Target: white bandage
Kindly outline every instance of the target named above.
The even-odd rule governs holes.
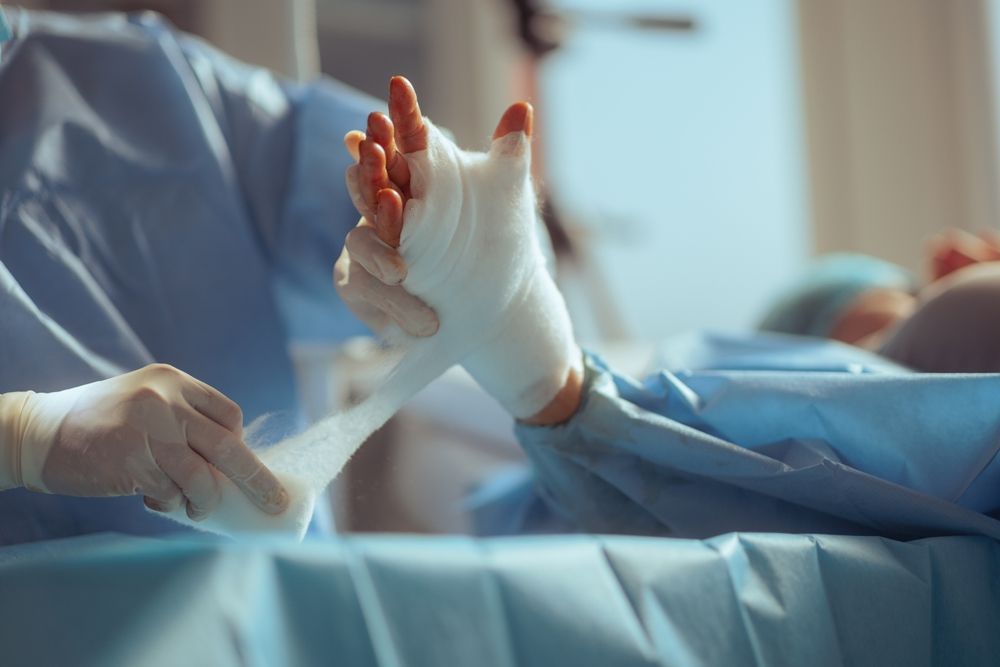
[[[494,141],[489,153],[462,152],[428,121],[429,149],[406,156],[411,170],[412,199],[407,203],[400,250],[410,270],[403,286],[435,308],[442,324],[436,343],[456,351],[451,355],[516,418],[530,417],[546,406],[563,386],[572,367],[581,363],[565,304],[548,271],[539,240],[539,222],[530,173],[530,139],[518,131]]]
[[[563,387],[571,371],[582,363],[564,301],[549,274],[539,238],[539,222],[530,174],[530,140],[522,133],[512,133],[495,141],[487,154],[461,151],[428,121],[429,149],[405,156],[411,171],[412,198],[406,205],[400,251],[409,266],[404,288],[431,305],[438,313],[441,328],[432,338],[403,340],[404,356],[366,402],[323,420],[302,434],[263,453],[262,460],[287,484],[294,506],[280,517],[269,517],[258,510],[229,482],[224,480],[223,504],[203,523],[190,522],[182,510],[171,515],[184,523],[221,533],[284,530],[302,535],[316,496],[335,477],[356,449],[412,396],[454,364],[459,363],[516,418],[530,417],[544,408]]]

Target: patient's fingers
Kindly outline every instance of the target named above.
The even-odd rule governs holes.
[[[392,154],[396,151],[393,125],[386,115],[380,112],[373,112],[368,115],[366,133],[367,137],[373,139],[382,146],[386,153],[387,161],[392,158]]]
[[[533,127],[533,108],[528,102],[517,102],[509,107],[501,117],[493,135],[493,139],[498,139],[510,133],[522,131],[529,137],[532,135]]]
[[[375,228],[379,238],[385,243],[393,248],[398,248],[400,244],[403,221],[403,199],[397,191],[390,189],[383,189],[377,193],[377,211]]]
[[[1000,233],[992,229],[984,229],[979,232],[978,236],[985,245],[987,249],[987,253],[991,260],[1000,260]]]
[[[930,252],[931,278],[937,280],[968,266],[989,260],[988,251],[988,246],[980,239],[962,230],[950,229],[932,238],[928,243]]]
[[[395,139],[398,150],[405,154],[427,149],[427,129],[420,110],[416,93],[408,80],[401,76],[395,76],[390,81],[389,108],[390,115],[395,131]]]
[[[405,159],[396,147],[394,135],[394,127],[391,120],[384,114],[374,111],[368,118],[367,135],[381,145],[385,151],[387,172],[391,181],[403,193],[408,195],[409,190],[410,174],[408,165]]]
[[[345,241],[345,247],[350,254],[352,261],[356,261],[371,274],[385,284],[397,284],[406,278],[406,265],[402,258],[397,251],[389,246],[378,236],[374,227],[366,221],[349,232]]]
[[[359,182],[362,198],[368,208],[372,210],[376,210],[378,190],[392,187],[386,171],[385,152],[381,145],[369,138],[365,138],[359,145],[360,159],[360,175]]]
[[[361,164],[356,164],[348,167],[345,173],[345,177],[347,189],[353,204],[360,215],[369,220],[374,220],[376,216],[374,208],[368,205],[362,194],[361,175]]]
[[[359,147],[361,142],[366,138],[364,133],[358,130],[352,130],[345,135],[344,140],[345,147],[351,156],[356,162],[360,160]]]

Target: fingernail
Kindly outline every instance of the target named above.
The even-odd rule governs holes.
[[[283,512],[287,507],[289,500],[288,492],[283,488],[279,488],[278,492],[268,504],[270,508],[275,514]]]
[[[380,275],[378,277],[381,282],[388,284],[394,284],[400,282],[401,278],[400,276],[401,272],[397,264],[391,259],[386,257],[375,256],[374,261],[377,269]]]
[[[187,515],[192,521],[199,522],[206,518],[209,513],[195,508],[189,504],[186,511]]]
[[[433,312],[428,309],[423,312],[422,322],[420,326],[418,335],[424,337],[428,337],[437,333],[439,327],[439,323]]]
[[[159,502],[150,498],[145,498],[143,502],[147,508],[153,511],[158,512],[166,512],[166,506]]]

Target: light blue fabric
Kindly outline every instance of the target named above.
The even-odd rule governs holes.
[[[799,335],[825,337],[830,334],[847,306],[862,293],[874,289],[891,289],[910,291],[914,288],[914,279],[910,273],[895,265],[867,255],[845,254],[826,255],[816,260],[798,282],[785,292],[766,313],[759,327],[762,331]]]
[[[291,337],[333,340],[365,331],[336,296],[330,272],[347,232],[358,220],[342,178],[349,159],[340,142],[345,132],[362,126],[375,101],[331,82],[294,86],[231,60],[202,43],[175,32],[153,14],[80,17],[21,12],[17,39],[9,44],[0,73],[0,335],[0,390],[55,390],[90,382],[157,361],[170,363],[223,391],[241,405],[248,420],[264,413],[283,412],[294,424],[297,399],[287,345]],[[143,510],[140,499],[69,499],[17,491],[0,494],[0,543],[108,530],[145,534],[178,529]]]
[[[668,369],[672,371],[693,370],[703,371],[718,370],[774,370],[808,372],[885,373],[901,373],[905,368],[885,358],[857,347],[834,341],[809,337],[771,333],[739,334],[708,332],[691,332],[670,337],[658,343],[649,369]]]
[[[986,538],[950,537],[903,543],[868,537],[733,534],[704,541],[602,537],[498,539],[383,537],[290,544],[215,544],[183,540],[95,537],[0,549],[0,641],[6,666],[49,665],[214,665],[287,665],[543,667],[754,665],[989,665],[1000,655],[1000,544]]]
[[[472,501],[479,532],[486,534],[565,531],[706,537],[736,530],[882,535],[899,538],[972,533],[1000,538],[1000,504],[1000,462],[996,461],[1000,436],[1000,375],[921,375],[887,367],[857,373],[863,352],[832,345],[819,359],[822,370],[806,371],[802,352],[814,349],[816,341],[785,339],[783,345],[795,371],[767,370],[784,364],[776,349],[762,357],[758,370],[665,370],[639,382],[613,372],[594,356],[588,359],[588,388],[581,411],[566,425],[550,429],[518,425],[518,437],[532,463],[532,474],[518,483],[482,490]],[[713,338],[707,336],[700,347],[700,365],[717,366],[707,354]],[[716,339],[724,356],[738,346],[735,339]],[[832,358],[838,349],[844,354],[841,372],[832,372]]]
[[[0,6],[0,61],[2,61],[3,55],[3,45],[11,39],[13,35],[11,28],[4,10],[2,6]]]

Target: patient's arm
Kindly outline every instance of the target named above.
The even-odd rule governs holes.
[[[399,246],[404,219],[405,204],[410,197],[410,168],[405,156],[428,148],[428,130],[421,114],[416,94],[409,82],[400,76],[390,82],[389,117],[376,112],[369,116],[366,133],[352,132],[345,139],[346,147],[358,161],[348,179],[356,204],[369,222],[380,244],[368,244],[367,249],[374,249],[368,263],[398,263],[405,278],[406,268],[401,256],[392,250]],[[523,421],[530,424],[553,425],[566,421],[575,413],[581,401],[583,378],[579,366],[573,366],[568,373],[562,387],[545,407]],[[501,118],[494,133],[494,140],[515,132],[522,132],[531,137],[533,112],[529,104],[521,102],[509,107]]]

